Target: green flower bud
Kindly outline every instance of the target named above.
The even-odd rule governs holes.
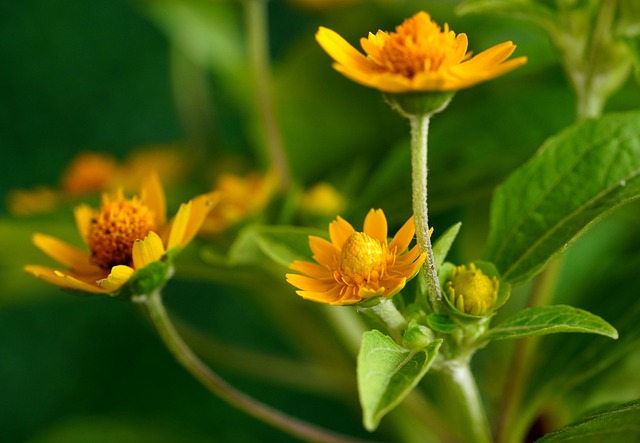
[[[450,277],[445,286],[445,292],[451,304],[459,311],[463,313],[475,316],[484,316],[491,312],[498,298],[499,281],[495,276],[491,278],[486,275],[472,263],[468,267],[464,265],[454,267]]]

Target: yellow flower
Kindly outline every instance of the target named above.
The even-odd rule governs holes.
[[[203,234],[215,235],[252,216],[259,214],[267,205],[276,189],[278,177],[275,171],[270,171],[264,175],[252,174],[242,177],[227,173],[219,175],[215,189],[220,196],[220,202],[207,216],[201,230]]]
[[[425,253],[420,253],[417,245],[406,252],[415,232],[413,216],[408,220],[389,243],[387,237],[387,222],[383,211],[371,209],[365,218],[363,232],[356,232],[350,223],[339,217],[329,225],[330,241],[314,236],[309,236],[309,243],[316,263],[295,261],[291,264],[290,268],[305,275],[286,274],[287,282],[300,289],[297,293],[303,298],[333,305],[347,305],[356,303],[362,300],[378,296],[389,297],[399,292],[412,277],[417,273],[425,258]]]
[[[498,279],[494,276],[490,278],[486,275],[471,262],[468,269],[465,265],[456,266],[453,270],[450,280],[445,284],[445,291],[449,300],[461,312],[471,315],[480,316],[484,315],[492,309],[496,303],[498,296],[499,283]]]
[[[342,211],[346,206],[346,200],[333,186],[325,182],[319,182],[304,192],[300,204],[301,208],[308,213],[325,215],[332,217]]]
[[[368,39],[362,38],[360,42],[367,56],[363,55],[334,31],[321,26],[315,37],[321,46],[335,61],[334,68],[355,82],[389,93],[399,93],[423,91],[456,91],[499,76],[525,63],[527,57],[519,57],[505,62],[517,47],[511,42],[504,42],[494,46],[474,56],[467,49],[468,42],[465,34],[456,34],[445,24],[443,29],[425,12],[419,12],[390,33],[380,30],[375,34],[369,33]]]
[[[91,193],[96,193],[104,191],[110,188],[114,182],[116,176],[117,166],[115,159],[108,155],[90,152],[85,152],[79,154],[74,158],[65,171],[61,179],[61,186],[64,191],[70,195],[75,196]]]
[[[167,223],[164,192],[157,175],[151,175],[143,184],[139,197],[125,198],[121,190],[112,195],[103,194],[101,209],[96,211],[84,204],[75,209],[75,218],[79,231],[88,251],[84,251],[63,241],[44,234],[36,233],[33,237],[34,244],[46,254],[66,267],[66,271],[37,265],[28,265],[24,268],[26,272],[59,287],[91,293],[115,293],[138,271],[161,259],[167,252],[185,247],[194,237],[218,197],[214,194],[205,194],[181,205],[174,219]]]

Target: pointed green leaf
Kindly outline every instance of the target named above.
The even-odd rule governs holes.
[[[636,400],[632,402],[592,415],[576,423],[567,426],[542,437],[535,443],[551,443],[574,442],[587,443],[620,442],[636,443],[640,441],[640,401]]]
[[[574,126],[547,141],[530,161],[514,173],[497,189],[492,203],[491,224],[486,256],[498,267],[505,282],[522,283],[539,272],[550,259],[578,237],[588,226],[618,206],[640,196],[640,112],[630,112],[623,114],[613,114],[597,120],[590,120]]]
[[[376,330],[364,332],[358,358],[357,371],[358,387],[361,405],[363,410],[363,424],[367,430],[372,431],[376,429],[382,417],[400,403],[403,398],[410,392],[426,373],[436,355],[442,340],[433,341],[423,349],[415,351],[410,351],[398,345],[391,338]]]
[[[549,30],[553,29],[554,24],[557,20],[555,11],[537,1],[531,0],[466,0],[456,7],[456,13],[463,15],[468,14],[496,14],[503,15],[508,17],[530,21],[539,25]]]
[[[459,232],[461,226],[461,222],[458,222],[446,230],[438,239],[433,246],[433,252],[435,265],[437,270],[443,263],[449,251]]]
[[[537,335],[543,335],[562,332],[577,332],[603,335],[615,339],[619,338],[615,328],[601,318],[589,312],[568,305],[551,305],[525,309],[510,317],[498,325],[490,329],[481,339],[489,341],[507,339],[513,339]]]

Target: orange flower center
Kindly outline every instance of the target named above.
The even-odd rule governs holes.
[[[376,283],[385,272],[387,263],[386,258],[387,254],[386,245],[382,246],[379,242],[363,232],[354,232],[348,237],[343,246],[338,257],[338,263],[337,270],[339,274],[334,277],[348,284],[352,284],[361,285],[372,282]]]
[[[149,232],[156,230],[154,215],[146,205],[134,198],[133,200],[120,199],[103,204],[101,211],[94,216],[89,230],[88,241],[92,262],[103,269],[108,270],[117,265],[132,265],[132,248],[135,241],[143,239]]]
[[[419,13],[405,21],[384,39],[380,54],[380,62],[383,67],[390,72],[412,78],[417,74],[424,72],[436,72],[442,67],[447,66],[460,61],[457,54],[461,54],[454,33],[449,31],[448,25],[444,25],[444,31],[425,13]]]

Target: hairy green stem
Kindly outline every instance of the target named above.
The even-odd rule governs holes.
[[[310,442],[333,443],[363,443],[362,440],[340,435],[300,420],[262,403],[233,387],[213,371],[197,357],[177,332],[168,315],[163,305],[160,292],[157,291],[147,296],[141,297],[139,300],[146,309],[158,333],[166,346],[182,366],[213,393],[225,401],[246,413],[268,424],[296,437]]]
[[[468,362],[462,361],[452,360],[441,366],[439,369],[440,374],[444,377],[444,381],[448,398],[456,408],[456,416],[460,427],[459,432],[464,438],[465,443],[491,443],[492,441],[488,422],[479,392]]]
[[[412,176],[412,198],[413,212],[415,221],[417,242],[420,248],[427,256],[423,267],[430,301],[434,304],[442,299],[442,296],[429,233],[427,191],[428,168],[427,164],[428,152],[428,134],[430,114],[414,115],[409,116],[411,128],[411,154]]]
[[[288,161],[285,151],[276,115],[277,115],[272,91],[269,55],[269,35],[267,23],[267,0],[245,0],[244,5],[248,47],[248,53],[252,79],[255,95],[258,117],[264,136],[264,147],[271,166],[278,172],[281,188],[288,186],[290,179],[290,174]]]

